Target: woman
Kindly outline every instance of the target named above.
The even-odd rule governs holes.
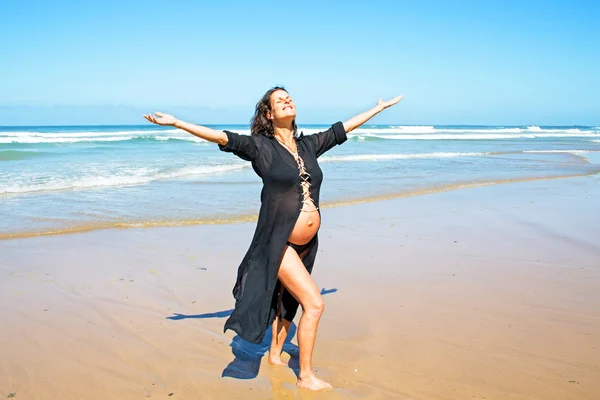
[[[161,125],[171,125],[219,145],[220,150],[233,153],[244,160],[251,161],[253,169],[262,179],[261,206],[256,230],[251,245],[238,269],[237,279],[233,292],[236,301],[234,311],[225,324],[225,330],[232,329],[242,338],[253,343],[260,343],[267,329],[271,324],[273,333],[269,354],[269,363],[277,365],[282,363],[280,356],[290,325],[300,304],[303,310],[297,329],[300,365],[297,386],[315,390],[332,388],[330,384],[316,377],[312,368],[312,356],[317,328],[324,306],[320,292],[310,275],[317,252],[317,234],[320,224],[319,195],[323,175],[316,159],[335,145],[343,143],[347,139],[346,134],[364,123],[378,113],[400,101],[401,96],[386,102],[380,100],[375,107],[350,119],[344,123],[338,122],[326,131],[310,135],[298,134],[295,121],[296,106],[284,87],[275,87],[265,93],[258,103],[251,124],[251,136],[216,130],[177,120],[173,116],[161,113],[143,115],[148,121]]]

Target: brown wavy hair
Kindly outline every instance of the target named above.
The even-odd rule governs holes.
[[[273,137],[274,133],[274,129],[272,121],[267,118],[267,112],[271,111],[271,95],[278,90],[282,90],[289,93],[283,86],[275,86],[266,92],[258,103],[256,104],[255,113],[250,122],[251,134],[256,135],[262,134],[268,137]],[[292,129],[295,138],[297,135],[297,127],[295,119],[292,122]]]

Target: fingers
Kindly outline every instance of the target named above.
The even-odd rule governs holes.
[[[156,124],[161,125],[172,125],[174,119],[172,115],[159,112],[155,112],[154,116],[151,113],[147,114],[143,114],[143,117],[149,121]]]
[[[384,104],[386,108],[396,104],[403,98],[403,95],[399,96],[398,96],[388,101],[382,103]]]
[[[151,114],[144,114],[143,117],[149,121],[156,124],[159,124],[155,117]]]

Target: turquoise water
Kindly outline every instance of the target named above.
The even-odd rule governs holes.
[[[195,223],[216,223],[239,220],[256,213],[259,206],[260,181],[247,163],[230,154],[218,151],[217,146],[173,128],[141,125],[124,126],[0,127],[0,237],[75,231],[120,226],[144,226]],[[600,127],[408,126],[364,126],[351,133],[346,143],[333,149],[320,159],[325,176],[321,197],[323,203],[340,202],[462,184],[596,173],[600,168]],[[248,126],[212,126],[218,128],[249,134]],[[306,135],[328,127],[310,125],[299,127]]]

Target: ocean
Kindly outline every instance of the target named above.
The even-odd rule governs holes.
[[[149,125],[134,126],[0,127],[0,239],[29,236],[87,231],[97,229],[241,222],[255,219],[260,203],[261,182],[248,163],[229,153],[220,152],[217,146],[174,128]],[[600,126],[436,126],[366,125],[350,133],[348,141],[319,158],[325,176],[321,194],[322,207],[400,196],[418,195],[473,186],[499,184],[508,182],[596,174],[600,172]],[[233,125],[210,126],[249,135],[249,126]],[[327,129],[326,125],[307,125],[298,127],[305,135]]]

